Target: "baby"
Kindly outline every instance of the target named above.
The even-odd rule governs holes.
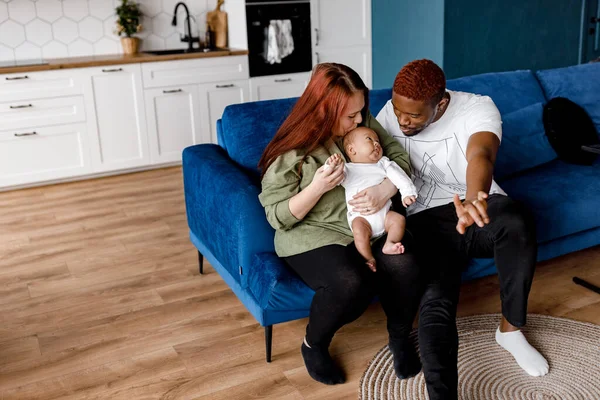
[[[347,203],[355,194],[369,187],[379,184],[387,177],[400,190],[403,205],[407,207],[415,202],[417,197],[417,191],[411,180],[403,170],[394,162],[385,157],[376,132],[366,127],[360,127],[353,130],[346,135],[343,142],[345,152],[351,162],[345,164],[340,154],[334,154],[327,159],[325,168],[344,168],[344,179],[341,184],[345,189]],[[405,217],[395,212],[390,210],[392,203],[389,199],[384,207],[375,214],[364,216],[357,212],[352,211],[352,206],[348,205],[348,221],[354,236],[356,248],[365,259],[368,266],[372,271],[376,271],[376,262],[373,256],[369,239],[381,236],[387,232],[388,236],[382,250],[383,254],[401,254],[405,251],[401,241],[404,235],[405,227]]]

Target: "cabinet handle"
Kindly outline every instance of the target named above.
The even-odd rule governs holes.
[[[30,108],[34,106],[31,104],[25,104],[27,105],[22,105],[12,106],[11,104],[10,109],[15,109]]]
[[[287,78],[283,79],[276,79],[273,81],[279,83],[282,82],[288,82],[292,81],[292,78]]]
[[[316,58],[316,63],[319,64],[320,62],[320,57],[318,52],[315,52]]]
[[[315,28],[315,46],[318,46],[319,44],[319,29],[317,28]]]
[[[165,94],[174,93],[182,92],[184,90],[180,89],[177,89],[173,90],[163,90],[164,95]]]
[[[19,80],[28,79],[30,78],[26,75],[24,76],[10,77],[6,77],[5,80],[10,81],[15,80]]]
[[[115,72],[119,72],[124,70],[121,68],[115,68],[113,69],[102,69],[102,72],[106,73]]]
[[[37,135],[37,132],[35,131],[31,132],[23,133],[14,133],[14,136],[17,137],[21,137]]]
[[[230,88],[236,86],[233,84],[227,84],[223,85],[216,85],[216,88]]]

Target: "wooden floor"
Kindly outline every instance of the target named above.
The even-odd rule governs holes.
[[[356,399],[359,379],[369,360],[386,342],[385,318],[379,304],[374,304],[358,321],[343,328],[334,340],[331,350],[350,377],[346,384],[332,387],[317,384],[306,374],[299,351],[306,319],[274,326],[273,363],[264,362],[264,332],[210,265],[203,276],[198,275],[196,252],[188,238],[180,167],[127,175],[10,192],[0,194],[0,399],[239,399]],[[600,247],[539,264],[531,296],[530,312],[561,316],[600,324],[600,296],[570,282],[574,274],[600,285]],[[459,315],[499,312],[498,282],[495,276],[464,284]]]

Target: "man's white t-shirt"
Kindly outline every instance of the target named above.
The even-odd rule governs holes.
[[[500,140],[502,136],[502,125],[500,113],[490,97],[448,90],[450,101],[446,111],[441,118],[414,136],[406,136],[401,130],[390,99],[376,117],[376,118],[387,132],[398,140],[409,154],[413,170],[413,180],[418,192],[417,202],[408,208],[408,214],[411,215],[427,209],[452,202],[454,194],[458,194],[462,200],[466,194],[466,173],[467,167],[466,150],[470,136],[478,132],[488,131],[497,135]],[[493,180],[489,194],[506,194]]]

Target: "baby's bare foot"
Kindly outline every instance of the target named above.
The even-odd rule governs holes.
[[[375,259],[371,259],[367,261],[366,262],[367,266],[374,272],[376,272],[376,261]]]
[[[386,242],[383,247],[382,249],[382,253],[391,255],[398,254],[403,254],[405,249],[401,242],[394,243],[392,242]]]

